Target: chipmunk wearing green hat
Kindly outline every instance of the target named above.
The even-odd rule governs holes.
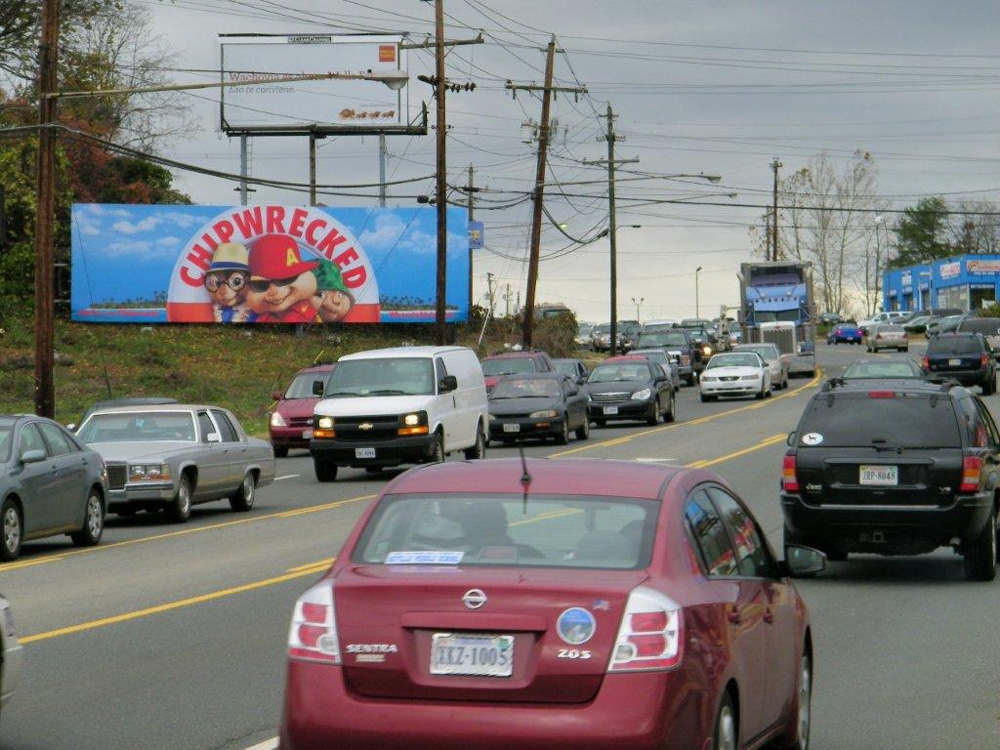
[[[318,267],[311,270],[317,281],[317,290],[312,299],[318,314],[324,322],[336,322],[341,320],[347,315],[354,305],[354,298],[345,285],[339,268],[334,263],[320,258]]]

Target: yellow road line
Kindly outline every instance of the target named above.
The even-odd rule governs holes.
[[[763,401],[695,419],[650,429],[624,436],[597,442],[592,442],[550,455],[549,458],[558,458],[593,449],[622,445],[635,440],[667,431],[699,425],[746,411],[759,409],[783,399],[795,397],[812,387],[817,386],[822,377],[822,371],[817,367],[817,373],[811,380],[793,390]]]
[[[704,468],[718,464],[756,451],[782,442],[786,440],[787,435],[784,433],[769,437],[754,445],[729,454],[710,459],[705,459],[693,462],[686,465],[692,468]]]
[[[325,560],[291,569],[286,574],[202,595],[119,615],[113,616],[28,636],[24,636],[19,639],[21,644],[27,644],[82,632],[138,619],[259,589],[275,585],[324,571],[329,567],[329,562]]]

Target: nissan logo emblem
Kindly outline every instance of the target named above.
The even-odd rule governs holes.
[[[465,606],[470,609],[478,609],[485,605],[487,598],[486,594],[481,589],[471,589],[463,595],[462,600]]]

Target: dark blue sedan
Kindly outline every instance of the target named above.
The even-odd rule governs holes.
[[[861,345],[862,339],[862,334],[860,330],[856,325],[842,323],[833,327],[829,333],[827,339],[828,344],[848,343]]]

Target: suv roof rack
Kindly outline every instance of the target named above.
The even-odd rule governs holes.
[[[842,377],[831,377],[821,385],[821,392],[828,392],[836,389],[850,386],[856,388],[871,388],[873,384],[891,382],[903,387],[914,387],[919,388],[927,386],[936,386],[938,390],[946,392],[955,387],[961,385],[957,380],[941,376],[943,377],[929,377],[921,379],[913,378],[895,378],[891,377],[877,378],[846,379]]]

